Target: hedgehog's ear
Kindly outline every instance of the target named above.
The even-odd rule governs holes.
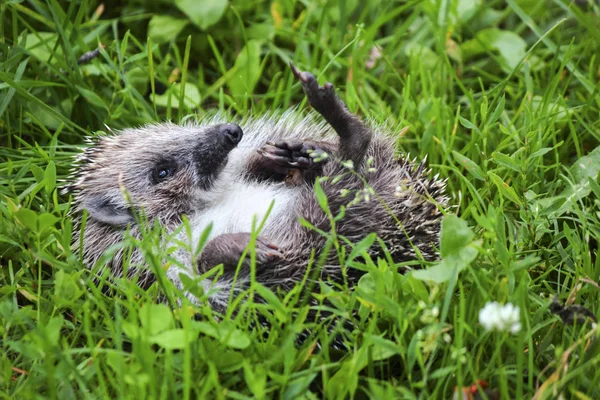
[[[90,217],[106,224],[117,226],[127,225],[127,224],[135,221],[129,208],[125,207],[122,203],[114,200],[103,195],[92,195],[85,200],[83,205],[85,209],[87,209]]]

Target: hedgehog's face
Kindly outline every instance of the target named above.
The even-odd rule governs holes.
[[[134,220],[133,209],[142,210],[149,219],[159,218],[167,221],[201,207],[203,200],[227,162],[229,153],[242,139],[242,130],[238,125],[226,124],[182,127],[171,124],[161,124],[126,130],[118,135],[100,138],[98,143],[88,149],[82,156],[82,165],[73,187],[80,207],[88,210],[90,218],[112,225],[126,225]]]

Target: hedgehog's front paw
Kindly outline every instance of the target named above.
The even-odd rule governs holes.
[[[235,272],[241,257],[250,243],[251,233],[232,233],[230,234],[222,234],[209,241],[202,253],[199,261],[200,273],[220,264],[223,264],[226,275]],[[264,238],[259,237],[256,240],[255,250],[257,266],[269,265],[274,264],[283,259],[283,255],[278,246],[270,242]],[[245,257],[242,263],[242,267],[249,268],[251,264],[251,257],[252,249],[248,249]]]
[[[302,141],[298,140],[286,140],[288,141],[268,142],[262,148],[257,151],[268,161],[271,167],[275,172],[284,174],[289,172],[292,169],[311,169],[315,168],[320,164],[327,160],[327,152],[314,141],[306,140]]]
[[[345,105],[336,95],[334,85],[328,82],[321,86],[320,87],[315,77],[311,73],[298,70],[293,63],[290,62],[290,67],[294,75],[301,83],[308,100],[312,107],[322,115],[326,116],[328,114],[337,112],[340,108],[345,109]]]

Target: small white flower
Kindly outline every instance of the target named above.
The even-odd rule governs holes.
[[[348,169],[353,169],[354,167],[353,161],[351,160],[341,161],[341,165]]]
[[[460,348],[453,348],[451,354],[451,359],[454,360],[459,360],[462,364],[466,363],[467,359],[466,357],[467,351],[468,350],[464,347]]]
[[[510,329],[509,329],[512,334],[517,334],[521,329],[521,324],[522,323],[518,322],[511,325]]]
[[[426,324],[434,323],[436,319],[439,315],[439,307],[435,306],[431,308],[432,309],[427,308],[426,303],[422,301],[419,301],[418,305],[420,309],[424,310],[423,311],[420,318],[420,321]]]
[[[518,333],[521,329],[520,318],[520,312],[519,307],[509,303],[502,305],[496,302],[489,302],[479,311],[479,322],[488,331],[493,330],[508,331],[514,334]]]
[[[362,191],[364,201],[367,202],[369,202],[371,198],[371,195],[374,195],[375,193],[372,188],[364,188]]]
[[[315,159],[315,162],[320,162],[327,159],[329,157],[328,153],[324,152],[319,152],[309,151],[309,155],[310,157]]]
[[[410,192],[409,186],[408,184],[409,182],[405,179],[403,179],[398,186],[396,186],[394,194],[397,197],[403,197],[407,196]]]

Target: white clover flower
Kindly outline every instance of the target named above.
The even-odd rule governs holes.
[[[320,162],[327,159],[329,157],[328,153],[320,151],[321,152],[316,152],[312,150],[309,150],[309,157],[313,158],[315,162]]]
[[[451,359],[454,360],[458,360],[463,364],[465,364],[467,360],[466,355],[468,350],[464,347],[461,348],[453,348],[451,354]]]
[[[375,193],[372,188],[368,187],[362,190],[363,196],[363,198],[365,202],[369,202],[371,198],[371,195],[375,195]]]
[[[397,186],[396,186],[394,194],[397,197],[402,197],[406,196],[409,191],[408,183],[406,179],[405,179]]]
[[[340,196],[343,197],[347,196],[350,192],[348,189],[341,189],[340,192]]]
[[[514,334],[518,333],[521,328],[519,307],[509,303],[502,305],[497,302],[489,302],[479,311],[479,323],[487,330],[509,331]]]
[[[439,307],[435,306],[430,309],[426,307],[425,303],[421,301],[419,301],[419,306],[422,310],[423,308],[423,313],[421,314],[420,321],[426,324],[430,324],[430,323],[434,322],[439,315]],[[421,303],[423,303],[423,306],[421,306]]]
[[[402,194],[402,188],[399,184],[395,189],[395,193],[393,194],[397,197],[400,197]]]
[[[353,161],[351,160],[345,160],[347,161],[342,161],[341,164],[344,167],[348,169],[353,169],[354,167]]]

